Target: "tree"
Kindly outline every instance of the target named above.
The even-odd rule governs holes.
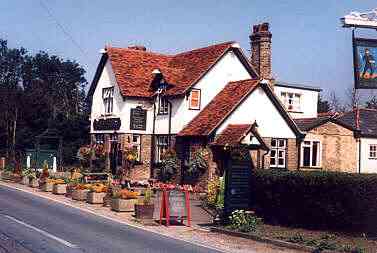
[[[17,128],[20,111],[22,104],[23,89],[22,84],[22,70],[24,59],[26,52],[25,48],[13,49],[8,48],[7,41],[0,39],[0,108],[1,112],[0,121],[0,135],[4,135],[3,139],[5,143],[6,151],[6,156],[11,158],[11,160],[15,160]]]
[[[346,110],[345,106],[341,103],[341,101],[334,91],[333,90],[330,94],[330,98],[329,101],[331,109],[331,111],[336,112],[345,112]]]
[[[329,102],[327,100],[323,99],[322,95],[320,94],[319,93],[317,108],[318,113],[324,113],[329,112],[331,111],[331,107]]]

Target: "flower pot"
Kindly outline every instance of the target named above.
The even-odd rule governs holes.
[[[103,205],[104,207],[111,206],[111,204],[112,200],[111,195],[107,194],[106,195],[103,199]]]
[[[29,186],[33,188],[38,188],[39,186],[39,184],[38,179],[32,178],[34,179],[29,179]]]
[[[68,197],[72,197],[72,193],[74,189],[73,189],[71,185],[67,185],[66,187],[66,191],[65,196]]]
[[[135,205],[137,203],[137,199],[129,199],[113,198],[111,201],[111,209],[118,212],[130,212],[134,211]]]
[[[147,204],[149,205],[141,204],[135,204],[135,215],[137,219],[148,219],[152,220],[153,218],[154,208],[154,204]]]
[[[67,185],[65,184],[55,184],[54,183],[53,188],[52,190],[53,194],[60,195],[66,194],[67,190]]]
[[[27,176],[23,176],[21,182],[19,182],[23,185],[28,185],[29,183],[29,178]]]
[[[41,190],[45,192],[52,192],[53,188],[53,184],[49,183],[45,182],[47,183],[45,183],[41,186]]]
[[[107,193],[105,192],[100,193],[94,192],[89,192],[87,195],[87,202],[91,204],[103,204],[104,202],[104,197],[105,197]]]
[[[90,191],[88,190],[73,190],[72,195],[72,199],[75,200],[82,201],[86,201],[88,192]]]

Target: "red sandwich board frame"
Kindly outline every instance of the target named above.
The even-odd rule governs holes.
[[[160,209],[160,226],[165,218],[166,224],[166,226],[170,226],[170,221],[172,217],[170,217],[170,206],[169,199],[170,191],[166,189],[162,189],[162,193]],[[187,216],[181,216],[181,222],[182,224],[185,218],[187,221],[187,226],[191,227],[191,213],[190,196],[190,192],[186,190],[183,191],[185,198],[185,204],[186,212]]]

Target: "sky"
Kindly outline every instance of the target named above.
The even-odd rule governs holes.
[[[136,44],[146,46],[149,51],[171,54],[227,41],[238,41],[246,54],[250,54],[249,37],[252,25],[269,21],[272,34],[272,61],[273,75],[277,80],[321,87],[325,96],[334,90],[340,97],[344,96],[346,87],[353,87],[353,72],[351,30],[342,28],[339,19],[351,11],[366,11],[377,7],[376,0],[313,0],[309,1],[295,0],[286,1],[280,0],[207,0],[175,1],[161,0],[157,1],[99,0],[2,0],[0,20],[0,38],[8,40],[9,47],[25,47],[31,54],[41,50],[78,62],[87,70],[86,77],[89,83],[92,81],[100,56],[99,50],[106,45],[125,47]],[[358,30],[356,34],[360,37],[368,37],[377,38],[377,31]]]

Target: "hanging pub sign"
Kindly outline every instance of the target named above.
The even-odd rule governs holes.
[[[121,122],[120,118],[109,118],[107,119],[95,119],[93,123],[93,126],[94,130],[119,130],[121,125]]]
[[[358,38],[354,38],[353,41],[354,70],[355,80],[355,89],[377,89],[377,44],[377,40],[371,39]]]
[[[146,130],[147,112],[146,110],[142,109],[143,108],[139,106],[135,108],[133,108],[131,109],[130,118],[130,129],[133,130]]]

